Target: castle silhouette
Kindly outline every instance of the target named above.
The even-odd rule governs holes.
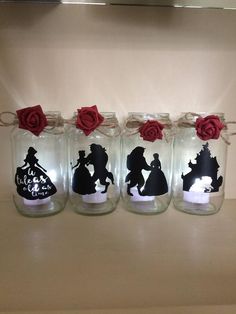
[[[195,157],[196,163],[192,163],[192,161],[189,162],[188,165],[191,169],[192,170],[185,175],[182,174],[181,178],[183,179],[183,190],[185,191],[189,191],[194,184],[196,183],[196,179],[201,180],[203,176],[204,177],[209,177],[211,178],[210,189],[209,186],[203,191],[206,192],[215,192],[219,191],[219,187],[222,185],[223,181],[223,177],[221,175],[218,179],[217,177],[217,173],[220,166],[219,165],[217,161],[216,157],[211,157],[211,153],[209,149],[209,146],[208,141],[205,145],[204,143],[202,150],[198,153],[196,159]]]

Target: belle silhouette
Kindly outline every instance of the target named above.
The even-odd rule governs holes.
[[[94,173],[92,177],[93,182],[96,182],[98,179],[100,182],[100,184],[105,186],[105,190],[100,193],[106,193],[108,188],[108,186],[111,184],[105,179],[109,178],[113,185],[114,183],[114,179],[113,174],[106,169],[106,165],[108,161],[108,156],[105,149],[101,145],[97,144],[91,144],[90,147],[91,153],[87,156],[86,160],[86,164],[89,165],[93,165],[94,169]]]
[[[127,186],[127,194],[131,196],[133,196],[133,195],[130,190],[133,187],[137,185],[137,189],[139,194],[142,195],[141,189],[143,186],[145,182],[144,178],[142,174],[142,170],[147,170],[147,171],[151,170],[151,168],[147,163],[143,155],[144,153],[145,148],[139,146],[135,148],[134,148],[132,152],[127,156],[127,167],[130,171],[127,175],[125,179],[126,184],[128,181],[129,183]]]
[[[82,151],[78,151],[79,155],[79,159],[78,159],[76,164],[72,167],[72,169],[76,168],[76,169],[73,176],[72,183],[72,190],[76,193],[83,195],[96,193],[95,184],[89,171],[86,166],[87,160],[85,157],[85,150],[80,150]]]
[[[38,162],[38,159],[34,156],[37,152],[33,147],[29,147],[28,152],[24,161],[25,162],[23,166],[17,168],[15,176],[15,181],[17,188],[18,194],[26,199],[33,200],[46,198],[56,193],[57,189],[46,174],[47,170],[42,167]]]
[[[161,169],[161,163],[159,159],[159,155],[160,154],[156,153],[153,155],[154,159],[151,163],[151,171],[148,178],[147,179],[144,188],[141,195],[152,196],[162,195],[168,192],[168,187],[166,179],[164,174]]]

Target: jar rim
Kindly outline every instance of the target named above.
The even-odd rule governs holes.
[[[112,111],[101,111],[100,114],[103,115],[110,115],[116,117],[116,112]],[[75,111],[73,113],[73,117],[76,117],[78,113],[79,112]]]
[[[190,121],[194,121],[194,123],[197,119],[197,118],[201,117],[203,118],[212,115],[218,116],[220,119],[220,120],[224,121],[225,120],[224,113],[222,112],[181,112],[180,116],[178,120],[178,121],[183,120]]]
[[[224,112],[208,112],[204,111],[190,112],[185,111],[180,113],[182,114],[180,115],[186,115],[188,114],[193,116],[197,115],[196,116],[200,115],[198,116],[206,116],[211,115],[224,116]]]
[[[128,112],[128,116],[127,120],[131,119],[134,120],[142,121],[144,122],[150,120],[158,121],[162,123],[170,124],[171,123],[170,114],[168,113],[151,113],[133,112]]]
[[[132,112],[128,112],[128,115],[133,115],[131,114],[138,115],[158,115],[169,116],[170,114],[166,112],[136,112],[130,111]]]

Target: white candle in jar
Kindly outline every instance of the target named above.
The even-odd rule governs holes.
[[[31,200],[23,198],[23,201],[25,205],[32,206],[42,205],[46,204],[50,202],[50,197],[46,197],[48,198],[42,199]]]
[[[209,193],[210,192],[212,188],[211,184],[212,180],[211,177],[207,176],[202,176],[202,178],[197,178],[196,177],[195,182],[191,187],[189,191],[183,191],[183,195],[184,201],[190,202],[192,203],[205,204],[209,203],[210,196]],[[204,192],[207,190],[209,192]]]
[[[132,193],[133,195],[134,196],[130,196],[130,200],[134,202],[143,202],[152,201],[156,198],[153,196],[143,196],[139,194],[137,187],[134,187],[130,188],[131,195]]]
[[[50,196],[48,197],[46,197],[42,199],[36,199],[32,200],[24,198],[23,199],[24,204],[30,206],[35,206],[42,205],[46,204],[50,202]],[[36,193],[38,193],[40,189],[39,190],[39,186],[36,182],[36,184],[34,184],[32,190]]]
[[[90,194],[82,195],[82,200],[86,203],[94,203],[92,204],[99,203],[103,203],[107,201],[107,193],[100,193],[104,190],[104,186],[103,188],[98,188],[97,187],[98,191],[92,194]]]

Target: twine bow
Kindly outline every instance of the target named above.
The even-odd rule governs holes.
[[[13,126],[18,125],[19,120],[18,119],[17,114],[14,113],[9,111],[5,111],[0,113],[0,126],[2,127]],[[48,133],[52,130],[58,127],[60,127],[64,125],[64,120],[60,115],[56,116],[52,114],[48,113],[46,115],[47,121],[47,125],[44,129],[44,132]],[[62,132],[63,131],[58,131],[54,134],[61,134]],[[9,119],[10,117],[10,121]]]
[[[108,117],[106,118],[105,118],[101,125],[96,129],[102,134],[110,137],[112,136],[105,131],[108,129],[114,129],[115,131],[114,137],[115,136],[119,136],[121,133],[121,129],[119,125],[119,123],[116,117]]]
[[[177,127],[188,128],[194,127],[195,129],[195,123],[194,118],[198,118],[202,117],[201,115],[193,112],[187,112],[185,115],[176,122]],[[228,121],[224,122],[224,129],[226,129],[227,131],[228,127],[226,127],[230,124],[236,124],[236,121]],[[230,145],[231,144],[225,136],[220,133],[220,136],[223,141],[228,145]],[[227,134],[230,136],[235,135],[236,135],[236,132],[231,132]]]
[[[96,130],[102,134],[109,137],[118,136],[120,135],[121,131],[118,121],[116,117],[106,117],[102,123]],[[71,119],[65,119],[58,115],[58,116],[48,113],[46,113],[47,123],[47,127],[45,127],[44,131],[47,132],[51,131],[56,128],[58,127],[62,127],[64,124],[75,125],[76,120],[75,118]],[[5,127],[18,125],[18,119],[16,114],[12,112],[8,111],[5,111],[0,113],[0,127]],[[115,130],[115,134],[114,135],[110,135],[109,133],[109,129],[113,129]],[[59,132],[55,134],[60,134],[63,132],[59,131],[61,132]]]
[[[121,131],[118,120],[116,117],[104,117],[104,119],[100,126],[96,128],[96,131],[108,137],[115,137],[120,135]],[[64,123],[70,125],[75,126],[76,124],[76,117],[71,118],[73,119],[64,119]],[[109,134],[109,130],[112,129],[116,132],[113,135]]]
[[[13,126],[17,124],[18,124],[18,122],[17,115],[14,113],[9,111],[5,111],[0,113],[0,126]],[[9,122],[7,118],[5,119],[7,120],[4,120],[3,116],[7,116],[11,117],[10,121]]]
[[[161,118],[157,120],[153,119],[154,120],[150,120],[147,118],[143,118],[137,117],[135,114],[128,117],[125,122],[125,130],[127,135],[130,136],[140,133],[140,129],[143,125],[149,121],[156,121],[156,122],[161,124],[165,129],[171,129],[172,127],[172,123],[163,118]],[[164,137],[167,142],[169,141],[169,138],[166,133],[164,133]]]

